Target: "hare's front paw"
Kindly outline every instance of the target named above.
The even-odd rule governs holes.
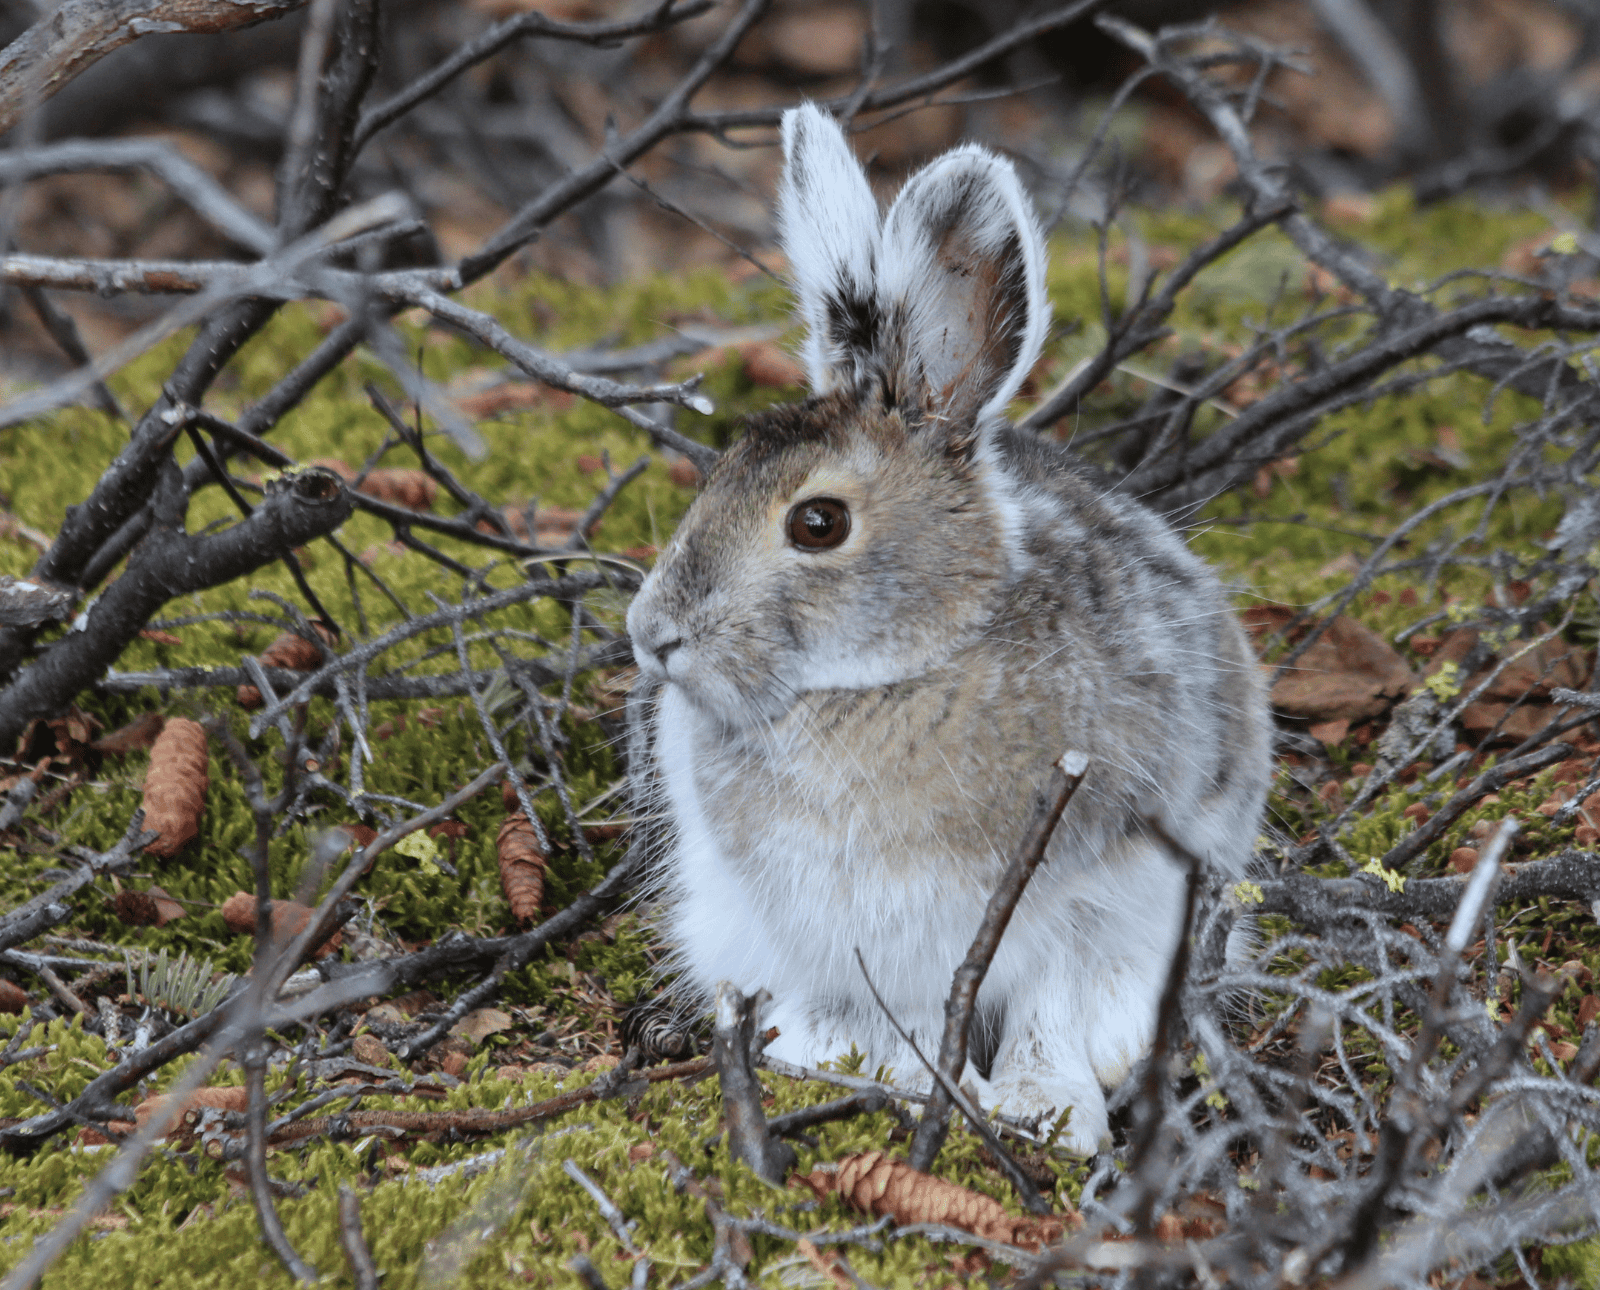
[[[990,1094],[984,1101],[985,1107],[996,1106],[1005,1114],[1024,1119],[1037,1119],[1039,1134],[1047,1134],[1062,1111],[1072,1108],[1068,1123],[1057,1143],[1076,1154],[1093,1155],[1109,1137],[1109,1122],[1104,1094],[1097,1079],[1086,1070],[1083,1080],[1062,1072],[1036,1072],[1000,1071],[993,1081]]]

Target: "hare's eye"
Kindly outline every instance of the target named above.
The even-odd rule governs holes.
[[[816,550],[836,547],[845,540],[850,530],[850,515],[844,503],[835,499],[817,498],[800,503],[791,511],[788,521],[788,536],[797,547]]]

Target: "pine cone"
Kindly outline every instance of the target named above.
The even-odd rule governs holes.
[[[993,1198],[921,1172],[879,1150],[845,1158],[832,1168],[820,1167],[801,1179],[821,1198],[830,1192],[838,1192],[852,1207],[869,1216],[891,1216],[897,1224],[931,1223],[955,1227],[986,1239],[1037,1250],[1062,1236],[1072,1216],[1020,1217],[1011,1214]]]
[[[115,898],[114,907],[119,919],[126,924],[134,926],[156,925],[159,921],[160,915],[155,899],[148,892],[124,889]]]
[[[497,854],[503,889],[515,919],[520,922],[530,922],[538,919],[542,900],[546,856],[539,848],[537,835],[528,817],[519,810],[507,815],[500,828],[497,838]]]
[[[157,831],[161,836],[146,847],[147,853],[168,859],[197,834],[208,785],[208,755],[206,733],[198,723],[184,718],[171,718],[152,747],[144,789],[145,829]]]
[[[379,468],[371,471],[358,489],[360,493],[412,510],[424,511],[430,509],[438,493],[438,483],[420,469]]]
[[[186,916],[186,908],[158,886],[153,885],[145,891],[126,889],[119,892],[114,901],[114,907],[120,919],[130,925],[148,925],[161,926]]]

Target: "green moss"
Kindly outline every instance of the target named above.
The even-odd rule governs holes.
[[[1554,1245],[1543,1247],[1540,1252],[1540,1270],[1550,1278],[1565,1279],[1579,1290],[1596,1290],[1600,1285],[1600,1239],[1592,1238],[1565,1245]]]

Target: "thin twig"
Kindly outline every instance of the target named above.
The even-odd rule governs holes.
[[[970,1030],[981,986],[1017,905],[1034,872],[1043,859],[1054,831],[1090,765],[1086,754],[1069,750],[1053,764],[1049,779],[1037,799],[1033,814],[986,906],[984,916],[965,957],[956,970],[945,1008],[945,1025],[938,1056],[938,1068],[943,1076],[932,1089],[930,1101],[922,1114],[908,1154],[908,1164],[922,1172],[930,1172],[947,1133],[951,1101],[946,1089],[958,1086],[965,1070]]]

